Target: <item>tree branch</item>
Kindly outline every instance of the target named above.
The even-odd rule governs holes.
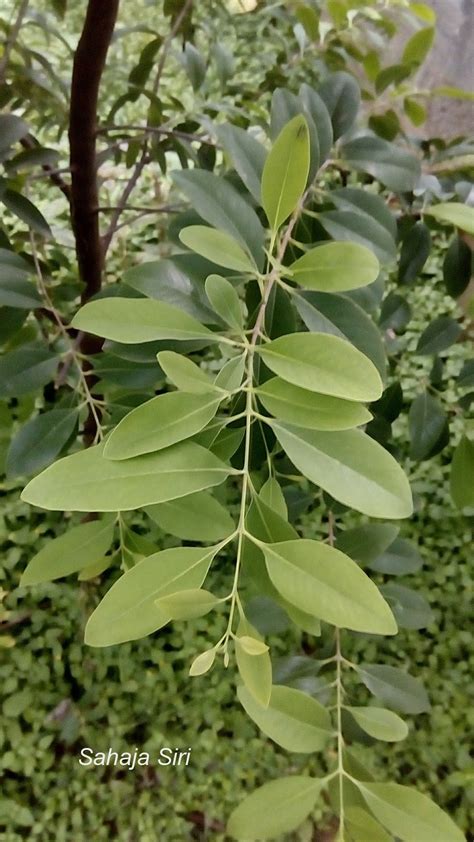
[[[83,30],[75,53],[71,86],[70,118],[69,127],[70,159],[72,177],[71,194],[72,224],[76,242],[76,250],[80,275],[85,285],[82,301],[86,301],[100,290],[102,278],[103,254],[96,209],[99,205],[98,195],[96,151],[97,108],[100,83],[118,12],[119,0],[89,0]]]
[[[61,176],[58,170],[47,164],[42,164],[41,168],[50,181],[58,187],[70,203],[71,199],[71,188],[69,184],[67,184]],[[21,145],[26,149],[34,149],[40,146],[32,134],[28,134],[20,140]]]

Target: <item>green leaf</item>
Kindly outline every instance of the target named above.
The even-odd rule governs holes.
[[[0,159],[3,160],[5,155],[13,144],[20,140],[27,135],[29,131],[29,127],[21,118],[14,114],[8,113],[0,114]]]
[[[413,155],[381,138],[366,135],[355,139],[346,144],[341,151],[347,163],[354,169],[368,173],[394,192],[404,192],[413,190],[418,182],[421,172],[420,163]]]
[[[410,407],[408,419],[410,435],[410,457],[416,461],[420,461],[429,457],[445,430],[447,423],[447,415],[439,402],[427,390],[415,398]]]
[[[396,618],[399,627],[413,630],[417,630],[428,627],[434,621],[434,616],[429,604],[420,594],[413,590],[391,582],[379,587],[382,593],[389,603]]]
[[[3,355],[0,359],[0,398],[15,397],[32,392],[40,388],[53,379],[59,362],[60,357],[41,345],[32,343],[22,346]]]
[[[468,233],[474,234],[474,208],[458,202],[447,202],[438,204],[425,209],[425,213],[442,222],[451,224]]]
[[[33,585],[45,582],[52,581],[83,569],[99,561],[108,550],[113,539],[115,516],[109,516],[103,519],[84,523],[72,528],[57,538],[49,541],[30,561],[21,578],[20,586]]]
[[[259,495],[259,499],[281,517],[286,520],[288,516],[287,504],[283,493],[281,487],[276,479],[269,477],[260,490]]]
[[[216,648],[207,650],[196,657],[192,663],[189,672],[189,676],[196,677],[207,673],[212,667],[214,663],[216,655]]]
[[[125,284],[139,291],[145,296],[172,306],[186,313],[190,316],[205,324],[213,323],[215,319],[214,315],[208,306],[205,298],[202,281],[206,276],[217,268],[213,263],[191,252],[177,254],[162,260],[145,262],[126,270],[123,275],[123,280]]]
[[[245,653],[252,656],[256,656],[264,654],[269,651],[269,647],[264,642],[247,635],[243,635],[235,638],[235,644],[237,648],[241,648]]]
[[[8,263],[4,263],[0,257],[0,305],[10,307],[30,310],[42,306],[42,299],[34,284],[27,280],[27,273],[22,269]]]
[[[351,559],[336,549],[312,540],[301,539],[294,541],[287,541],[262,546],[270,578],[277,589],[288,602],[300,609],[338,627],[377,634],[396,634],[397,628],[392,612],[375,585]]]
[[[406,64],[414,65],[418,67],[423,63],[433,44],[435,33],[434,27],[426,27],[415,33],[406,43],[402,56],[402,62]]]
[[[228,360],[223,366],[216,376],[213,384],[220,389],[224,389],[230,391],[237,389],[241,384],[245,371],[246,358],[245,354],[241,354]]]
[[[388,233],[392,242],[392,246],[388,246],[391,254],[397,238],[397,225],[395,217],[381,195],[375,194],[361,188],[353,187],[345,187],[332,190],[330,194],[330,200],[338,209],[352,212],[358,215],[363,215]],[[396,256],[396,250],[393,256]]]
[[[7,189],[1,194],[1,200],[6,207],[16,216],[30,228],[43,237],[50,238],[52,234],[50,227],[42,214],[30,200],[15,190]]]
[[[404,64],[394,64],[383,68],[377,75],[375,81],[375,90],[378,95],[382,94],[389,86],[393,84],[398,85],[411,75],[412,71],[411,67]]]
[[[413,125],[419,127],[425,123],[428,115],[425,107],[413,97],[405,97],[403,102],[404,110]]]
[[[474,474],[474,443],[467,436],[463,436],[456,448],[452,461],[450,483],[450,489],[452,498],[456,506],[461,510],[474,508],[474,483],[471,481]]]
[[[119,342],[134,344],[166,339],[186,340],[193,339],[204,339],[208,341],[218,341],[218,337],[192,317],[175,307],[164,302],[148,299],[132,299],[113,297],[89,302],[82,307],[72,320],[71,327]]]
[[[236,645],[235,652],[237,665],[240,677],[248,691],[258,704],[266,708],[269,703],[272,690],[272,666],[269,652],[265,651],[257,655],[249,655],[242,646]],[[237,637],[250,637],[261,641],[261,637],[255,628],[245,619],[241,619],[237,632]]]
[[[183,442],[158,453],[148,454],[124,461],[114,461],[103,458],[103,445],[98,445],[59,460],[30,482],[21,494],[25,502],[50,510],[88,511],[124,511],[171,500],[222,483],[231,470],[211,453],[193,442]]]
[[[293,118],[281,132],[274,144],[266,160],[262,176],[261,194],[262,198],[262,204],[271,227],[275,232],[295,209],[303,194],[306,184],[309,170],[310,160],[309,137],[308,126],[304,116],[300,115]]]
[[[157,396],[135,408],[122,419],[107,439],[104,449],[104,458],[114,460],[122,460],[143,454],[161,450],[190,437],[202,430],[216,414],[221,399],[214,394],[206,393],[202,395],[183,392],[172,392]]]
[[[316,127],[319,144],[320,165],[327,159],[333,144],[333,131],[331,119],[327,108],[323,100],[317,92],[307,84],[303,83],[299,90],[299,99],[303,106],[304,110],[312,119]]]
[[[424,330],[418,342],[415,353],[422,355],[437,354],[446,349],[456,342],[462,332],[462,327],[458,322],[449,316],[439,316]]]
[[[323,244],[308,251],[290,266],[292,280],[308,289],[324,291],[337,291],[353,289],[370,284],[378,277],[380,268],[378,260],[370,250],[356,243],[332,242]]]
[[[262,269],[264,257],[264,247],[265,232],[255,211],[236,189],[233,185],[221,177],[205,170],[194,169],[175,172],[171,175],[174,181],[190,200],[195,211],[207,222],[215,228],[227,233],[242,246],[245,251],[250,251],[257,265]]]
[[[202,55],[190,41],[186,41],[183,51],[180,54],[180,59],[194,91],[198,91],[204,81],[206,73],[206,63]]]
[[[326,106],[331,118],[335,140],[345,134],[352,126],[356,118],[359,109],[361,98],[359,86],[355,78],[342,70],[328,75],[320,87],[318,93]]]
[[[377,219],[366,213],[357,210],[343,209],[342,210],[328,211],[319,214],[318,219],[321,224],[334,240],[356,242],[374,252],[379,261],[383,264],[390,264],[396,259],[397,253],[395,242],[392,233]]]
[[[391,783],[356,783],[369,808],[376,818],[393,834],[405,842],[432,842],[437,839],[447,842],[464,842],[464,835],[441,809],[425,795],[407,787]]]
[[[231,534],[235,528],[234,521],[226,509],[213,497],[208,492],[200,491],[172,501],[158,504],[147,508],[146,513],[166,532],[184,540],[199,541],[217,541]]]
[[[205,371],[188,358],[183,355],[170,351],[162,351],[157,354],[158,363],[170,381],[179,389],[186,392],[201,394],[217,391],[214,385],[209,378]]]
[[[356,401],[366,401],[375,400],[381,396],[383,389],[382,382],[374,364],[349,343],[338,337],[321,333],[309,333],[303,332],[281,337],[255,349],[270,369],[285,380],[297,386],[324,394]]]
[[[392,545],[398,534],[399,528],[392,524],[377,523],[365,525],[347,530],[337,535],[336,548],[345,553],[355,560],[364,565],[369,565],[377,559],[386,549]]]
[[[312,182],[319,168],[320,160],[319,140],[317,128],[311,115],[302,102],[297,96],[288,90],[283,88],[276,88],[273,92],[272,96],[271,111],[271,135],[272,139],[276,139],[280,133],[291,120],[299,115],[304,116],[308,129],[308,133],[310,156],[310,161],[308,177],[308,183]]]
[[[209,613],[215,606],[219,604],[220,600],[207,590],[199,589],[189,589],[176,592],[160,598],[156,602],[157,607],[163,613],[170,616],[172,620],[183,620],[192,619],[203,616]]]
[[[289,423],[309,429],[324,430],[344,430],[359,426],[371,420],[372,416],[364,406],[352,401],[348,401],[313,392],[293,385],[280,378],[276,377],[267,381],[256,390],[256,394],[267,410],[278,419]]]
[[[417,278],[430,254],[431,246],[431,236],[429,230],[422,222],[418,222],[410,229],[403,240],[399,264],[398,279],[399,283],[404,284],[410,284]]]
[[[321,787],[319,780],[306,776],[288,776],[267,783],[245,798],[232,813],[227,824],[227,833],[232,837],[243,842],[252,842],[264,839],[272,839],[284,833],[289,833],[298,828],[313,809],[316,803]]]
[[[460,236],[456,236],[450,245],[445,255],[443,266],[443,277],[447,293],[454,298],[460,297],[469,284],[471,276],[472,258],[472,252],[468,245],[462,240]]]
[[[328,711],[317,701],[301,691],[289,687],[273,685],[268,708],[259,705],[245,687],[238,687],[237,694],[240,702],[249,716],[266,736],[288,751],[309,753],[323,749],[331,735],[331,721]]]
[[[206,280],[205,287],[207,296],[216,313],[235,331],[240,334],[243,328],[243,321],[241,304],[235,288],[224,278],[215,274],[209,276]]]
[[[398,575],[403,575],[417,572],[421,568],[423,563],[418,551],[409,541],[397,537],[394,541],[377,559],[370,561],[368,566],[375,571],[387,574]]]
[[[411,316],[411,309],[406,299],[392,292],[384,299],[381,309],[379,323],[380,327],[384,330],[391,329],[395,331],[401,331],[407,324],[410,320]]]
[[[408,517],[412,512],[412,503],[410,487],[407,478],[394,458],[379,444],[359,430],[326,433],[306,430],[272,421],[271,425],[281,445],[289,458],[303,475],[332,495],[336,500],[373,517],[396,519]]]
[[[430,704],[426,691],[422,682],[405,671],[391,666],[380,664],[371,664],[358,667],[357,671],[362,681],[372,694],[383,701],[388,707],[406,714],[419,714],[430,710]]]
[[[318,292],[308,292],[296,297],[296,306],[301,317],[310,331],[329,333],[347,340],[374,363],[382,378],[386,376],[386,355],[380,332],[370,317],[358,304],[346,295],[331,294]]]
[[[225,232],[201,225],[193,225],[180,230],[179,237],[182,243],[196,253],[218,265],[240,272],[255,274],[256,266],[251,257],[235,239]]]
[[[264,146],[257,141],[250,133],[241,128],[228,124],[216,127],[217,137],[231,158],[234,167],[245,185],[256,201],[260,204],[261,198],[261,180],[267,152]]]
[[[17,433],[12,440],[6,457],[6,471],[8,477],[25,476],[36,473],[51,463],[67,443],[75,430],[78,420],[78,409],[56,409],[42,414],[28,421]]]
[[[396,714],[391,711],[382,708],[372,707],[346,707],[360,728],[375,739],[393,742],[404,740],[408,734],[408,727],[404,721]]]
[[[344,812],[345,814],[345,821],[350,837],[351,842],[393,842],[393,837],[387,833],[381,825],[368,813],[358,806],[349,806],[345,804]]]
[[[167,624],[171,619],[170,614],[156,606],[157,600],[181,590],[187,590],[201,587],[218,547],[214,546],[209,548],[181,547],[167,549],[146,557],[120,577],[110,589],[89,618],[85,631],[85,643],[90,646],[101,647],[138,639],[152,633]]]

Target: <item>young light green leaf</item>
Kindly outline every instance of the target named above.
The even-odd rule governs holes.
[[[114,460],[122,460],[143,454],[161,450],[190,437],[197,433],[207,425],[216,414],[221,399],[214,394],[196,394],[184,392],[172,392],[157,396],[135,408],[122,419],[106,441],[104,449],[104,458]]]
[[[103,455],[103,445],[98,445],[59,460],[31,481],[22,492],[22,499],[27,503],[51,510],[86,511],[126,511],[157,503],[166,502],[221,483],[232,470],[211,453],[193,442],[183,442],[158,453],[144,455],[131,459],[120,461],[105,459]]]
[[[242,635],[240,636],[236,636],[235,641],[236,646],[242,648],[245,653],[251,656],[256,656],[264,654],[269,651],[269,647],[262,641],[247,635]]]
[[[405,45],[402,57],[403,64],[413,65],[417,68],[423,63],[433,44],[435,33],[434,27],[426,27],[414,33]]]
[[[181,230],[179,236],[182,243],[193,251],[216,264],[239,272],[256,274],[256,266],[251,257],[237,241],[226,232],[200,225],[193,225]]]
[[[310,431],[273,421],[271,426],[288,457],[303,475],[332,495],[335,499],[363,513],[374,517],[396,519],[408,517],[412,512],[412,500],[410,486],[404,473],[396,461],[381,445],[359,430],[326,433],[318,431]]]
[[[30,561],[21,578],[20,586],[35,585],[39,583],[51,581],[81,570],[95,563],[103,557],[109,548],[113,538],[115,517],[108,516],[100,520],[96,520],[73,527],[57,538],[49,541]]]
[[[256,394],[266,409],[279,420],[309,429],[324,430],[346,430],[368,423],[372,418],[371,413],[362,405],[353,401],[348,401],[307,390],[291,384],[275,376],[256,389]]]
[[[408,727],[404,721],[396,714],[391,711],[382,708],[372,707],[347,707],[346,710],[349,711],[356,722],[364,731],[375,739],[393,742],[404,740],[408,734]]]
[[[43,469],[54,460],[70,439],[76,427],[78,420],[78,409],[54,409],[29,420],[12,439],[6,458],[6,471],[8,477],[31,475]]]
[[[146,512],[164,531],[184,540],[201,541],[216,541],[228,536],[234,531],[235,527],[234,521],[226,509],[208,492],[200,491],[175,500],[147,507]]]
[[[88,302],[78,312],[71,323],[72,327],[118,342],[134,344],[167,339],[183,340],[200,339],[210,341],[218,341],[218,337],[192,317],[178,308],[164,302],[151,299],[127,298],[112,297]]]
[[[447,202],[434,205],[425,209],[425,213],[440,221],[453,225],[467,233],[474,234],[474,208],[458,202]]]
[[[204,393],[216,391],[215,387],[205,372],[191,360],[185,356],[172,351],[162,351],[157,354],[158,363],[168,378],[179,389],[186,392]]]
[[[256,349],[271,370],[285,380],[304,389],[354,401],[368,401],[377,400],[383,392],[383,385],[378,371],[369,359],[345,340],[329,334],[303,332],[280,337]]]
[[[426,712],[431,708],[426,691],[422,682],[403,670],[388,665],[376,664],[359,666],[357,671],[362,681],[374,696],[380,699],[389,707],[400,712],[408,714],[416,714]]]
[[[218,275],[213,274],[208,277],[205,284],[206,294],[216,313],[235,331],[240,334],[243,328],[242,310],[240,301],[236,291],[232,285],[224,278]]]
[[[328,712],[319,702],[299,690],[284,686],[273,685],[268,708],[260,706],[245,687],[239,686],[237,692],[239,700],[248,715],[268,737],[288,751],[309,753],[323,749],[331,735],[331,720]]]
[[[437,839],[444,842],[464,842],[464,835],[441,809],[425,795],[402,785],[387,783],[357,782],[358,787],[369,808],[376,818],[393,834],[405,842],[432,842]]]
[[[196,677],[207,673],[212,667],[214,663],[216,655],[216,650],[213,648],[202,653],[195,658],[192,663],[189,670],[189,676]]]
[[[319,780],[306,776],[288,776],[267,783],[245,798],[232,813],[228,822],[227,831],[230,836],[242,842],[256,842],[263,839],[272,839],[285,833],[290,833],[299,827],[315,806],[321,787]]]
[[[303,194],[306,184],[309,170],[310,158],[308,125],[303,115],[297,115],[283,129],[276,140],[267,158],[263,169],[261,190],[262,204],[272,229],[276,231],[295,209]]]
[[[274,585],[283,597],[298,608],[340,628],[377,634],[396,634],[397,626],[391,610],[375,585],[363,571],[347,556],[335,549],[316,541],[300,539],[295,541],[286,541],[262,546],[269,575]]]
[[[107,646],[143,637],[161,628],[171,620],[171,616],[168,612],[157,607],[157,600],[181,589],[186,590],[201,587],[218,546],[208,548],[182,547],[167,549],[144,558],[120,577],[110,589],[90,617],[86,626],[85,635],[85,644],[96,647]]]
[[[203,616],[210,612],[215,606],[219,604],[220,600],[207,590],[201,589],[187,589],[159,598],[156,602],[157,608],[163,613],[170,616],[172,620],[180,620],[191,619]]]
[[[245,686],[254,699],[265,708],[268,706],[272,688],[272,665],[268,651],[255,655],[249,655],[243,647],[236,645],[235,652],[237,665],[240,676]],[[247,636],[261,641],[261,637],[255,628],[245,619],[241,619],[237,632],[237,637]]]
[[[318,246],[308,251],[290,265],[291,277],[295,282],[308,289],[326,292],[350,290],[368,285],[377,279],[380,269],[379,263],[372,251],[365,247],[356,243],[344,242],[330,242]]]

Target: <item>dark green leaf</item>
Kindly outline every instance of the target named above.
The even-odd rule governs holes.
[[[216,127],[218,137],[230,157],[235,168],[243,182],[256,201],[260,204],[261,198],[261,180],[267,152],[265,148],[247,131],[229,124]]]
[[[353,76],[343,71],[339,71],[329,75],[320,87],[318,93],[325,104],[331,118],[335,140],[345,134],[352,126],[356,118],[359,108],[361,99],[359,85]]]
[[[392,263],[396,257],[396,246],[392,233],[388,231],[387,227],[367,213],[354,210],[344,209],[333,211],[326,211],[320,214],[318,218],[325,230],[336,240],[356,242],[372,250],[382,264]]]
[[[414,573],[421,569],[423,562],[417,548],[408,541],[402,538],[397,537],[391,545],[377,558],[369,563],[369,567],[373,570],[381,573],[395,575],[402,575]]]
[[[418,462],[429,457],[443,433],[447,423],[447,415],[438,401],[427,391],[426,391],[416,397],[411,405],[409,413],[410,447],[410,456]]]
[[[0,397],[14,397],[32,392],[48,383],[54,376],[60,358],[55,354],[42,345],[28,344],[20,347],[0,357]]]
[[[401,331],[407,324],[410,320],[411,316],[411,308],[405,298],[392,292],[384,299],[381,310],[379,324],[382,330],[386,330]]]
[[[358,667],[357,671],[362,681],[374,696],[382,700],[388,707],[403,713],[414,714],[430,711],[430,705],[426,691],[421,681],[403,670],[387,665],[372,664]]]
[[[471,250],[461,237],[457,236],[450,245],[444,259],[443,268],[443,276],[446,289],[449,295],[454,298],[460,297],[467,287],[470,281],[472,269],[472,254]]]
[[[406,192],[414,189],[419,179],[421,172],[419,161],[413,155],[381,138],[367,135],[355,139],[346,144],[341,151],[348,164],[354,169],[368,173],[394,192]]]
[[[417,278],[430,254],[431,246],[431,236],[429,230],[422,222],[418,222],[411,228],[403,239],[399,265],[398,280],[400,284],[410,284]]]
[[[38,472],[51,463],[71,438],[78,421],[78,411],[74,409],[56,409],[44,413],[29,421],[19,430],[12,440],[7,454],[6,465],[7,475],[11,477],[16,476],[27,476]]]
[[[419,594],[413,590],[397,584],[389,583],[380,587],[381,592],[390,604],[397,621],[399,627],[415,630],[425,628],[433,622],[434,616],[432,611],[426,600]]]
[[[18,192],[10,189],[6,189],[1,196],[1,200],[8,209],[23,222],[43,237],[50,237],[52,236],[50,227],[41,213],[28,199]]]
[[[424,330],[418,342],[416,349],[417,354],[424,355],[437,354],[446,349],[456,342],[462,332],[462,328],[460,324],[450,316],[439,316]]]

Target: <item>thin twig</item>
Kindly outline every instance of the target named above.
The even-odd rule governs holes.
[[[139,180],[145,166],[148,162],[148,138],[146,138],[141,155],[135,165],[131,175],[117,203],[117,208],[112,217],[107,230],[102,238],[102,252],[104,257],[108,249],[119,224],[120,217],[125,209],[128,200],[136,185]],[[153,95],[156,96],[160,85],[161,79],[165,64],[173,39],[178,32],[184,18],[192,4],[193,0],[186,0],[169,33],[163,44],[161,54],[152,88]],[[148,120],[146,128],[147,132],[151,127]]]

